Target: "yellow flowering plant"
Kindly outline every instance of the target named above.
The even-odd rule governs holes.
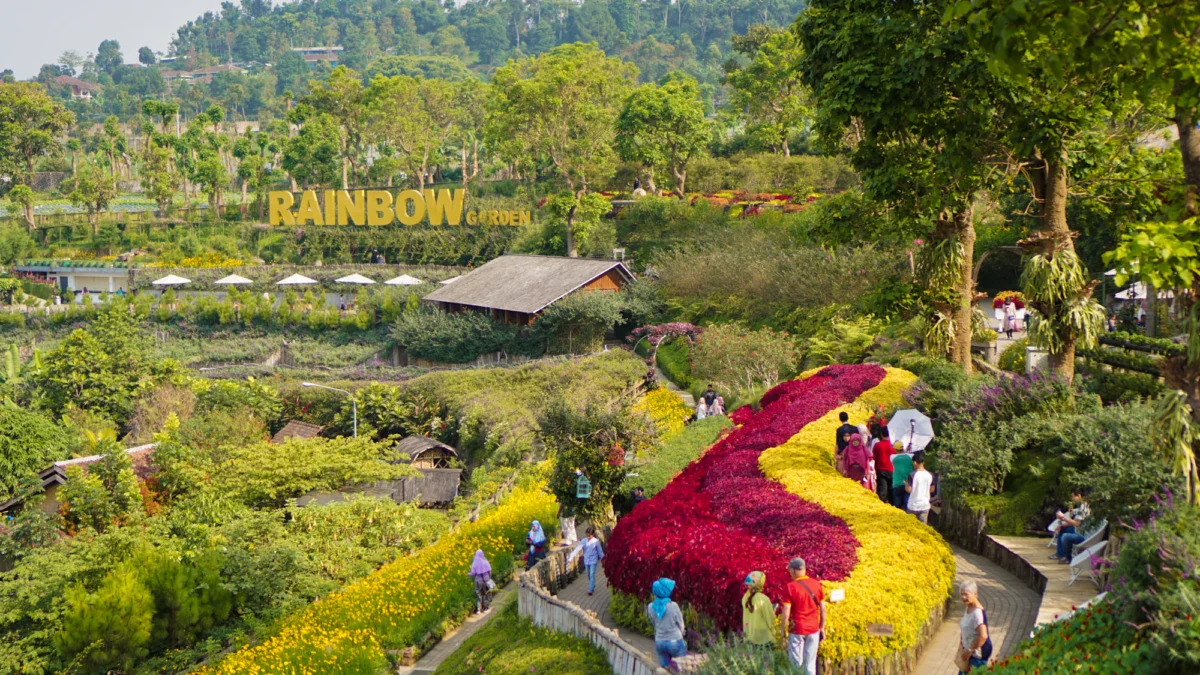
[[[634,412],[645,415],[653,423],[656,434],[660,442],[666,442],[678,435],[684,428],[692,413],[677,394],[666,387],[660,387],[644,395],[632,407]]]
[[[540,520],[552,529],[558,509],[555,500],[538,484],[514,491],[500,506],[473,523],[467,524],[414,555],[398,559],[365,578],[313,604],[286,621],[279,633],[256,645],[244,648],[215,664],[195,671],[204,675],[253,675],[275,673],[338,675],[378,673],[387,665],[386,650],[397,650],[419,643],[427,633],[441,634],[452,620],[465,614],[474,603],[473,585],[467,574],[475,550],[482,548],[492,565],[496,577],[502,577],[513,569],[514,551],[523,545],[531,520]]]
[[[930,612],[949,598],[955,574],[955,560],[949,547],[933,528],[881,501],[875,494],[837,473],[834,467],[835,435],[841,411],[849,414],[851,424],[865,423],[880,404],[887,409],[902,403],[902,394],[915,383],[918,377],[904,370],[888,368],[884,380],[851,403],[840,407],[808,425],[782,445],[764,451],[758,461],[763,473],[800,497],[818,504],[845,521],[860,543],[857,562],[845,582],[823,582],[827,597],[834,588],[844,589],[845,600],[829,604],[829,636],[822,646],[823,657],[838,661],[859,657],[874,658],[915,646]],[[868,636],[867,624],[891,624],[895,633],[890,637]]]

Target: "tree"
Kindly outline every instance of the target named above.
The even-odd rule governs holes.
[[[350,172],[354,172],[357,181],[357,170],[358,158],[363,149],[363,138],[366,126],[366,110],[363,104],[365,94],[361,79],[355,72],[344,66],[338,66],[329,75],[325,82],[315,82],[310,94],[303,100],[316,110],[325,113],[336,123],[339,130],[340,151],[342,162],[342,189],[348,189]]]
[[[899,216],[894,221],[898,239],[929,238],[919,253],[919,272],[927,291],[923,297],[927,315],[926,348],[949,357],[970,374],[972,321],[975,293],[973,252],[975,244],[973,204],[979,192],[989,186],[1004,153],[999,145],[996,97],[1003,94],[1002,84],[988,74],[984,60],[959,26],[944,26],[940,10],[917,3],[862,2],[853,4],[817,0],[797,21],[800,72],[817,102],[816,131],[833,152],[844,151],[842,140],[853,132],[857,141],[850,148],[853,164],[861,174],[867,195]]]
[[[121,54],[119,42],[115,40],[103,40],[100,45],[94,59],[95,64],[102,72],[112,74],[125,63]]]
[[[12,496],[24,478],[34,476],[51,463],[70,456],[71,439],[65,430],[48,417],[37,411],[21,408],[11,403],[0,406],[0,498],[7,499]]]
[[[615,121],[621,106],[636,79],[637,67],[605,55],[596,45],[572,44],[559,46],[541,55],[513,62],[497,70],[493,79],[493,96],[490,102],[487,136],[500,155],[514,165],[533,166],[543,162],[551,165],[575,197],[583,197],[589,187],[611,176],[615,169]],[[577,258],[578,248],[574,234],[575,208],[571,207],[566,218],[567,255]]]
[[[138,54],[139,63],[146,65],[154,65],[157,60],[153,50],[147,46],[139,47]]]
[[[151,127],[142,151],[142,165],[140,177],[144,193],[157,203],[159,217],[165,217],[172,204],[174,195],[183,179],[173,165],[172,156],[171,139],[154,133]]]
[[[133,468],[132,460],[125,448],[118,442],[113,429],[105,429],[99,432],[85,430],[89,454],[101,455],[100,459],[88,465],[86,473],[78,466],[68,467],[68,478],[60,493],[60,500],[63,504],[64,518],[73,532],[87,527],[102,533],[112,525],[122,523],[141,511],[141,493]]]
[[[60,56],[58,62],[62,67],[65,74],[74,76],[80,72],[85,60],[76,50],[65,50]]]
[[[67,609],[62,618],[62,629],[55,638],[55,645],[64,658],[80,660],[89,672],[105,673],[114,668],[128,670],[138,658],[145,655],[145,645],[150,641],[154,610],[153,599],[149,591],[139,579],[132,563],[126,563],[105,577],[96,593],[88,593],[82,582],[66,590],[65,599]]]
[[[649,84],[640,86],[629,96],[616,122],[618,151],[623,160],[637,162],[645,166],[650,176],[650,186],[653,191],[655,169],[669,169],[675,178],[675,190],[680,198],[686,198],[685,187],[687,167],[689,161],[704,154],[710,135],[709,126],[704,116],[704,107],[696,80],[687,74],[674,73],[660,86]]]
[[[99,213],[107,209],[110,203],[118,196],[115,177],[105,172],[94,163],[86,159],[71,179],[72,191],[67,195],[72,204],[83,207],[87,210],[89,224],[92,226],[94,236],[97,231],[97,218]]]
[[[289,112],[289,122],[301,125],[298,133],[284,143],[282,166],[296,182],[306,186],[322,186],[331,187],[336,184],[339,172],[339,160],[341,156],[341,141],[338,127],[330,116],[316,111],[305,103]]]
[[[470,181],[480,174],[479,149],[485,128],[487,105],[491,90],[490,85],[474,78],[469,78],[458,83],[454,89],[454,107],[457,112],[454,128],[454,135],[460,150],[460,165],[464,192],[468,191]],[[470,156],[470,166],[467,165]]]
[[[28,185],[22,184],[17,184],[12,187],[6,196],[13,205],[21,207],[29,231],[31,234],[35,226],[34,213],[34,192]]]
[[[0,173],[22,177],[35,170],[38,159],[55,154],[60,149],[57,139],[75,120],[75,116],[59,102],[49,97],[43,87],[37,84],[23,82],[0,85]]]
[[[744,66],[732,60],[726,64],[726,83],[732,87],[730,103],[747,117],[750,133],[764,136],[768,146],[779,150],[785,157],[790,156],[789,137],[801,127],[810,114],[796,61],[801,54],[792,31],[759,25],[750,27],[745,35],[733,37],[733,50],[749,61]]]

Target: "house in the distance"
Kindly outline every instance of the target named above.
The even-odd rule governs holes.
[[[38,473],[43,490],[41,500],[38,506],[46,513],[53,514],[58,512],[60,505],[57,495],[58,489],[67,482],[67,468],[74,466],[80,467],[86,472],[88,466],[102,459],[104,455],[93,455],[56,462]],[[157,444],[151,443],[128,448],[126,450],[132,460],[134,473],[143,480],[155,472],[152,463],[153,451]],[[0,513],[16,512],[22,504],[22,499],[18,496],[0,504]]]
[[[343,46],[314,46],[312,47],[293,47],[292,51],[298,53],[305,61],[308,65],[313,66],[322,62],[328,63],[332,67],[336,67],[340,60],[341,53],[343,50]]]
[[[54,82],[69,89],[73,99],[90,101],[94,95],[98,95],[102,89],[100,85],[82,80],[68,75],[62,75],[54,78]]]
[[[403,439],[396,444],[396,449],[410,459],[411,465],[415,468],[449,468],[451,462],[458,457],[457,451],[452,447],[423,435],[412,435]]]
[[[489,313],[494,320],[521,325],[531,325],[547,307],[577,291],[617,292],[636,278],[622,262],[613,260],[511,254],[499,257],[441,287],[423,298],[445,312],[476,311]]]

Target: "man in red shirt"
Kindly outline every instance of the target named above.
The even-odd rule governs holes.
[[[873,448],[873,454],[877,476],[877,493],[885,503],[892,504],[892,488],[893,466],[890,458],[893,453],[893,446],[889,438],[889,432],[885,426],[879,429],[880,439]]]
[[[810,579],[806,574],[806,562],[798,557],[790,561],[788,568],[792,581],[787,585],[782,603],[782,624],[789,657],[793,664],[809,675],[816,675],[816,669],[818,646],[826,625],[826,605],[821,584],[818,580]]]

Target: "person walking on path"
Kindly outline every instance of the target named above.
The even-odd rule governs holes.
[[[880,438],[874,445],[873,450],[877,480],[877,493],[884,503],[892,503],[892,492],[893,466],[892,462],[893,446],[889,439],[889,433],[886,427],[880,427],[878,431]]]
[[[483,613],[489,610],[490,594],[495,585],[491,578],[492,568],[483,551],[480,549],[475,552],[473,561],[468,574],[473,578],[477,602],[476,613]]]
[[[695,413],[695,417],[696,421],[703,420],[708,416],[708,407],[705,400],[702,396],[696,406]]]
[[[1084,498],[1082,489],[1075,487],[1072,491],[1072,507],[1068,513],[1058,512],[1056,517],[1060,523],[1060,528],[1058,532],[1056,553],[1050,557],[1064,564],[1069,563],[1071,558],[1071,550],[1077,544],[1085,540],[1085,536],[1076,531],[1090,515],[1090,509]]]
[[[687,645],[684,638],[685,627],[681,611],[677,603],[671,601],[670,597],[676,585],[674,581],[668,578],[661,578],[652,583],[652,592],[655,598],[646,608],[648,617],[654,629],[655,650],[660,664],[663,668],[669,667],[673,658],[679,658],[687,655]]]
[[[1010,298],[1004,303],[1004,325],[1006,334],[1008,339],[1012,339],[1013,332],[1016,328],[1015,307]]]
[[[860,434],[856,433],[851,435],[850,442],[845,451],[846,476],[864,486],[869,488],[870,455]]]
[[[529,570],[546,555],[547,538],[539,521],[535,520],[531,524],[531,528],[527,536],[527,540],[528,552],[526,569]]]
[[[908,492],[907,511],[914,515],[923,523],[928,523],[928,516],[931,505],[933,479],[932,474],[925,470],[924,463],[924,452],[919,451],[912,456],[914,470],[908,481],[906,488]]]
[[[820,582],[809,578],[806,573],[806,562],[797,556],[788,563],[788,571],[793,581],[787,585],[782,605],[782,623],[787,652],[792,663],[808,675],[816,675],[817,653],[826,625],[827,607]]]
[[[571,546],[577,544],[578,540],[574,513],[570,512],[566,506],[560,505],[559,507],[560,535],[565,546]]]
[[[913,460],[911,455],[900,449],[892,454],[891,460],[893,467],[892,483],[893,505],[902,511],[906,511],[908,498],[907,482],[914,469]]]
[[[584,566],[588,577],[588,588],[587,595],[594,595],[596,572],[599,562],[605,555],[602,544],[596,536],[594,526],[588,526],[586,530],[586,536],[570,555],[569,561],[573,561],[575,557],[582,553]]]
[[[743,639],[753,645],[773,647],[776,642],[777,628],[774,608],[769,598],[764,592],[766,580],[765,574],[760,571],[753,571],[743,580],[747,589],[742,599],[743,617]]]
[[[960,597],[965,606],[965,613],[960,622],[961,642],[955,662],[961,675],[965,675],[975,667],[986,667],[992,655],[993,647],[989,633],[986,612],[978,597],[978,584],[974,581],[965,581],[960,588]]]
[[[839,453],[844,451],[849,442],[848,434],[853,434],[857,433],[857,428],[853,425],[849,424],[849,415],[845,411],[839,414],[839,419],[842,424],[837,430],[836,437],[837,450]]]

